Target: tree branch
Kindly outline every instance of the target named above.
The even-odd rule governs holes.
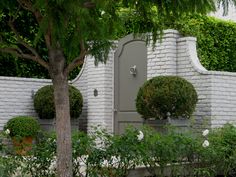
[[[17,1],[20,5],[20,6],[26,10],[27,10],[33,13],[39,25],[40,25],[41,21],[42,23],[43,17],[41,13],[40,10],[34,8],[32,2],[28,0],[17,0]],[[48,33],[44,35],[46,45],[48,49],[50,48],[51,44],[51,42],[49,41],[51,41],[49,32],[47,32]],[[49,29],[48,31],[50,30],[50,26],[49,24]]]
[[[38,63],[44,67],[48,70],[49,68],[49,64],[40,58],[39,58],[36,56],[29,54],[22,53],[22,51],[18,48],[0,48],[0,52],[5,53],[11,54],[16,56],[20,58],[28,59],[34,61]]]
[[[32,2],[27,0],[17,0],[17,1],[21,7],[25,9],[26,10],[33,12],[34,11],[33,8]]]
[[[94,8],[96,7],[95,3],[91,2],[84,2],[83,5],[84,8],[89,8],[87,9]]]
[[[68,75],[70,71],[71,71],[84,62],[85,55],[86,56],[89,52],[85,50],[83,51],[81,51],[79,56],[74,59],[66,68],[65,70],[65,74],[66,74]]]
[[[66,68],[64,72],[66,73],[64,74],[68,75],[70,72],[71,71],[78,66],[84,62],[84,60],[85,56],[89,53],[85,47],[84,41],[82,39],[80,42],[80,55],[74,59],[72,61]]]
[[[8,25],[9,25],[11,29],[16,36],[17,40],[18,43],[22,45],[27,49],[32,52],[32,54],[36,55],[34,56],[39,56],[35,49],[30,46],[30,45],[23,41],[23,40],[20,36],[18,32],[16,30],[13,24],[13,21],[9,21]]]
[[[11,29],[16,36],[17,40],[18,43],[22,45],[32,53],[34,55],[26,54],[22,53],[22,52],[23,51],[19,52],[20,49],[18,48],[14,50],[17,50],[19,53],[16,55],[21,58],[32,59],[32,60],[37,62],[43,66],[47,69],[48,69],[48,64],[46,65],[45,66],[46,63],[40,56],[35,49],[25,42],[24,41],[20,36],[18,32],[16,30],[13,24],[13,21],[9,21],[9,23],[8,23]],[[20,54],[20,57],[19,55]]]

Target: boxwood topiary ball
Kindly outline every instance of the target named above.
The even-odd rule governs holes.
[[[136,106],[137,112],[141,114],[143,118],[148,119],[148,118],[165,119],[169,116],[172,118],[177,118],[181,117],[185,118],[189,118],[192,114],[194,112],[197,101],[197,93],[194,87],[191,83],[184,79],[180,77],[174,76],[159,76],[151,79],[145,82],[143,86],[139,90],[136,100]]]
[[[40,130],[40,126],[38,122],[35,118],[28,116],[18,116],[9,120],[5,126],[4,125],[4,130],[8,129],[10,132],[10,136],[13,137],[17,137],[21,138],[26,137],[35,137],[39,131]]]
[[[54,102],[53,87],[52,85],[48,85],[39,89],[36,93],[34,99],[34,105],[35,109],[38,114],[39,118],[44,119],[51,119],[55,118],[55,109]],[[83,104],[83,100],[82,95],[79,90],[72,86],[69,86],[69,92],[70,110],[71,118],[78,118],[80,115],[82,111]]]

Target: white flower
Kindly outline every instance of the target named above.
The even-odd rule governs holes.
[[[120,161],[120,157],[113,156],[111,157],[112,163],[113,165],[118,164]]]
[[[142,131],[139,131],[139,135],[138,133],[137,137],[140,142],[144,137],[144,135]]]
[[[10,134],[10,130],[8,129],[6,129],[5,132],[6,135],[9,135]]]
[[[209,130],[207,129],[203,131],[202,134],[203,136],[207,136],[209,134]]]
[[[105,11],[101,11],[101,15],[104,15],[105,13]]]
[[[56,168],[57,164],[56,159],[53,159],[51,162],[51,163],[49,167],[49,169],[51,172],[56,170]]]
[[[102,163],[102,166],[107,167],[109,167],[109,163],[108,160],[104,160]]]
[[[208,147],[209,145],[209,141],[207,140],[205,140],[202,145],[204,148]]]

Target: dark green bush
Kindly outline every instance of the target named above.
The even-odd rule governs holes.
[[[173,21],[168,24],[166,28],[172,28],[176,29],[181,32],[185,36],[195,36],[197,39],[197,47],[198,55],[202,65],[208,70],[225,71],[236,72],[236,23],[218,19],[212,17],[196,14],[197,15],[185,16],[177,20],[173,24]]]
[[[151,79],[144,83],[144,84],[139,90],[136,100],[136,106],[137,112],[141,114],[145,119],[151,118],[162,119],[166,119],[169,113],[172,118],[176,118],[180,117],[189,118],[195,109],[195,106],[197,102],[197,94],[192,84],[186,80],[182,78],[175,76],[159,76]]]
[[[36,111],[41,119],[51,119],[55,118],[55,108],[54,104],[53,87],[52,85],[48,85],[39,89],[35,95],[34,100],[34,106]],[[69,93],[70,109],[70,113],[72,118],[78,118],[80,115],[82,111],[83,103],[83,99],[81,94],[79,90],[72,86],[69,86]]]
[[[39,131],[40,130],[40,126],[38,122],[35,118],[27,116],[18,116],[9,120],[5,126],[4,125],[4,130],[10,130],[10,134],[8,134],[12,137],[29,137],[27,136],[35,137]]]

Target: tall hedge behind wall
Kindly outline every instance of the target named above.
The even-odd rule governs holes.
[[[236,23],[234,22],[226,21],[214,18],[215,17],[210,17],[199,15],[193,15],[191,16],[183,17],[174,23],[169,23],[168,28],[174,28],[180,31],[183,35],[188,36],[193,36],[197,37],[197,45],[198,55],[202,64],[206,69],[210,70],[225,71],[236,72]]]

